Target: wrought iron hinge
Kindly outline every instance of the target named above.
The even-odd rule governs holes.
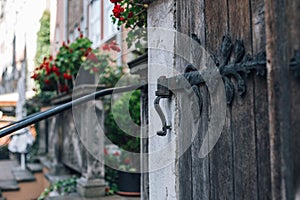
[[[246,78],[252,71],[256,71],[256,75],[264,76],[266,73],[266,57],[265,52],[258,53],[257,55],[251,57],[250,55],[245,53],[245,48],[242,40],[238,40],[233,44],[229,35],[227,34],[223,37],[220,50],[221,58],[212,57],[216,65],[223,80],[225,88],[227,103],[230,107],[235,95],[235,90],[237,90],[239,95],[242,96],[246,94],[247,89]],[[171,130],[171,125],[167,125],[166,119],[159,105],[160,98],[171,98],[174,92],[182,91],[185,92],[194,91],[197,96],[198,96],[200,109],[202,105],[200,91],[197,89],[200,84],[205,84],[205,80],[197,69],[191,65],[188,65],[185,70],[184,74],[168,78],[164,77],[159,77],[156,94],[157,97],[154,102],[156,110],[161,118],[163,129],[157,132],[158,135],[163,136],[167,135],[167,129]],[[233,79],[235,79],[236,85],[235,87]]]

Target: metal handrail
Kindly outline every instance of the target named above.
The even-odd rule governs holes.
[[[128,86],[121,87],[111,88],[100,90],[95,92],[79,98],[55,107],[48,109],[48,110],[37,113],[24,118],[21,120],[10,124],[1,129],[0,134],[0,138],[1,138],[14,132],[37,122],[45,119],[55,115],[64,111],[70,109],[74,106],[79,105],[92,100],[114,93],[120,93],[127,92],[144,88],[147,84],[140,84],[136,85]]]
[[[13,121],[10,123],[4,126],[0,127],[0,130],[4,129],[18,123],[30,118],[40,113],[35,113],[30,115],[29,115],[25,117],[18,121]]]

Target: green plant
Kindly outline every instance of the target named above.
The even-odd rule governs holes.
[[[43,61],[40,66],[36,68],[31,78],[35,80],[36,86],[35,90],[39,93],[46,91],[55,91],[58,93],[68,92],[71,91],[74,85],[75,78],[81,66],[92,74],[104,71],[100,76],[102,83],[109,84],[108,82],[112,80],[105,80],[105,78],[111,78],[115,79],[122,75],[118,67],[114,67],[114,63],[115,61],[110,58],[109,54],[103,53],[99,53],[98,50],[94,50],[91,48],[92,42],[87,38],[82,35],[80,28],[78,28],[80,35],[75,41],[70,44],[63,42],[55,59],[51,56],[48,57],[44,57]],[[113,50],[120,51],[115,45],[110,44]],[[108,70],[113,70],[116,72],[112,73]],[[116,75],[116,77],[110,76],[111,75]]]
[[[113,23],[117,23],[118,26],[121,26],[123,23],[125,26],[125,28],[131,28],[133,29],[137,27],[144,28],[147,24],[147,9],[148,5],[146,4],[141,4],[139,0],[110,0],[114,5],[113,14],[111,15],[113,22]]]
[[[126,41],[129,48],[133,45],[135,46],[136,50],[139,54],[141,54],[145,52],[146,48],[143,48],[143,43],[144,45],[147,41],[147,35],[146,31],[147,23],[147,11],[148,5],[146,4],[141,4],[139,0],[109,0],[114,4],[114,8],[112,11],[111,17],[113,23],[118,25],[118,27],[124,25],[124,27],[130,30],[126,38]]]
[[[37,49],[35,57],[35,62],[36,66],[38,66],[43,62],[43,58],[50,55],[50,12],[46,10],[43,14],[40,20],[40,29],[37,34]]]
[[[129,135],[122,130],[120,128],[116,121],[118,121],[118,123],[127,124],[129,119],[123,114],[127,108],[131,116],[132,120],[135,124],[140,125],[140,91],[136,91],[132,93],[126,93],[119,98],[108,112],[107,116],[105,119],[105,132],[110,141],[125,150],[133,152],[139,152],[140,148],[140,140],[139,135],[136,135],[136,137]],[[128,100],[129,102],[129,108],[126,107]],[[114,109],[114,112],[110,111]],[[129,133],[132,134],[134,133]]]
[[[74,192],[76,191],[77,179],[77,177],[75,176],[72,177],[64,180],[60,180],[51,185],[50,187],[46,188],[45,189],[38,198],[38,200],[43,200],[48,196],[50,192],[57,191],[60,195],[64,195],[69,193]]]

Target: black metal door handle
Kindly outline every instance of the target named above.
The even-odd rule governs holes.
[[[161,131],[157,131],[157,135],[161,136],[165,136],[167,133],[167,129],[171,130],[171,126],[169,125],[167,125],[166,119],[164,114],[159,104],[160,101],[162,97],[161,96],[157,96],[154,102],[155,111],[156,110],[162,122],[162,129]]]
[[[157,96],[155,100],[154,101],[154,106],[161,120],[162,124],[162,130],[157,132],[157,135],[161,136],[165,136],[167,133],[167,129],[171,130],[171,126],[167,124],[166,118],[161,108],[159,103],[162,98],[169,98],[172,96],[172,92],[168,89],[168,81],[166,77],[164,76],[163,76],[158,79],[156,95]]]

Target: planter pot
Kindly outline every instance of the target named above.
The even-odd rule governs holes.
[[[45,85],[40,89],[43,91],[56,91],[57,89],[57,85],[53,84],[48,84],[50,85]]]
[[[140,196],[140,182],[141,174],[139,173],[132,173],[120,171],[118,173],[118,193],[119,195],[128,196]]]

